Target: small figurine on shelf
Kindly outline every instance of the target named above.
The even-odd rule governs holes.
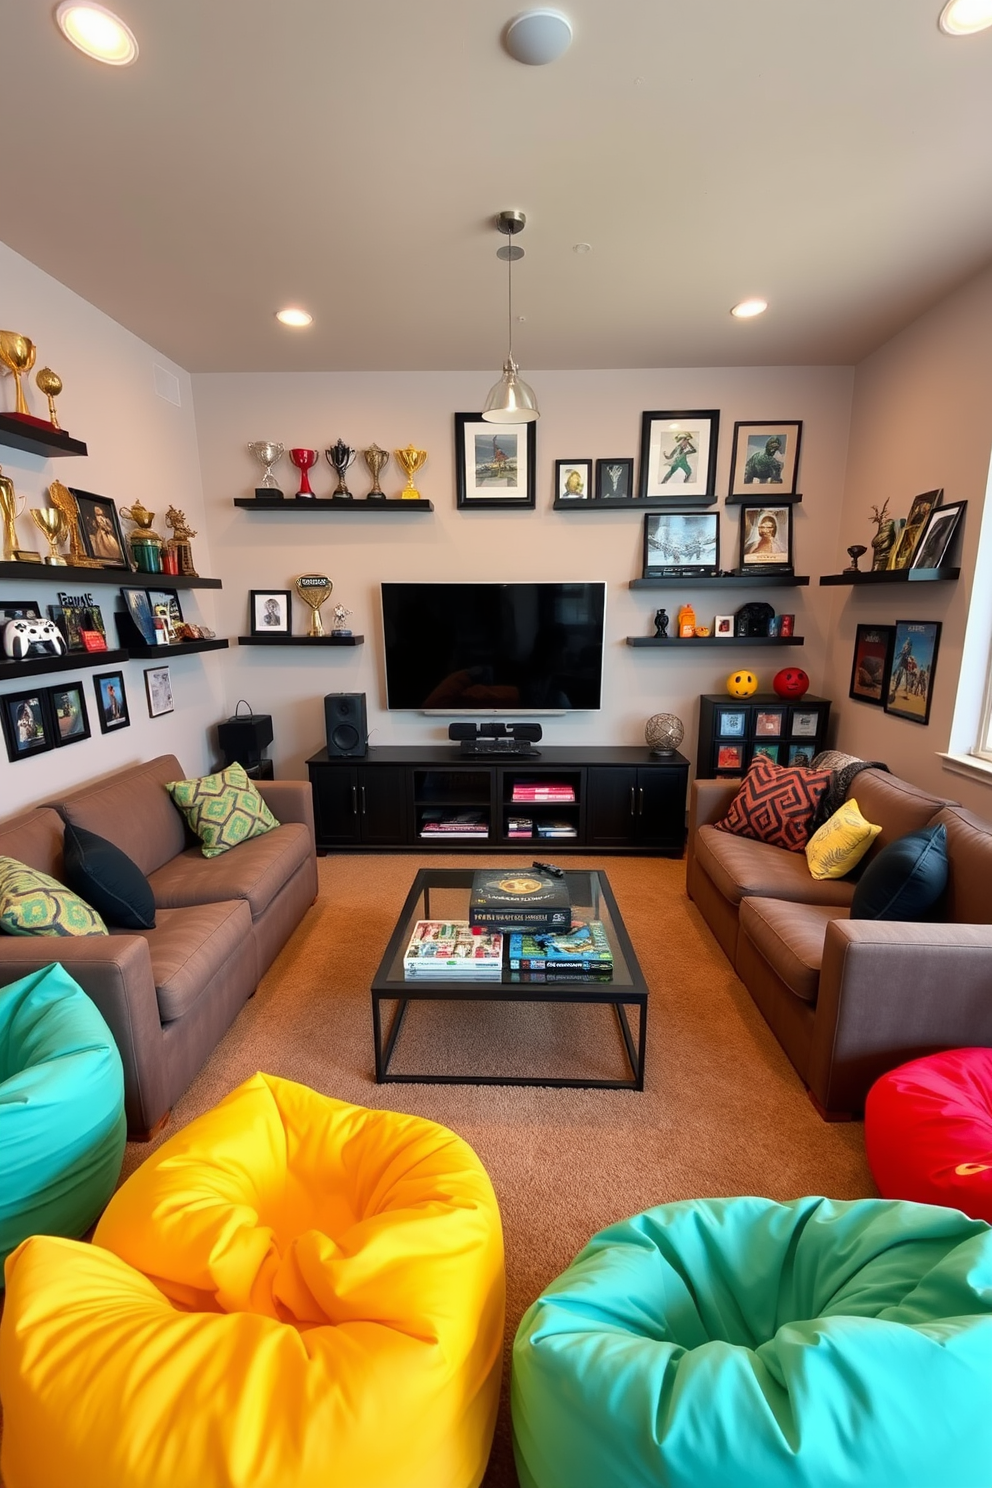
[[[192,577],[199,577],[193,561],[191,547],[191,541],[198,533],[189,527],[184,513],[180,510],[170,506],[166,514],[166,523],[174,533],[169,545],[175,550],[180,574]]]
[[[135,529],[128,536],[135,568],[141,572],[162,573],[162,555],[163,539],[152,529],[155,513],[146,509],[140,501],[136,501],[129,507],[120,507],[120,514],[135,524]]]
[[[346,618],[354,612],[339,603],[334,606],[332,612],[333,616],[332,635],[347,636],[353,635],[351,629],[345,627]]]
[[[846,550],[852,561],[843,572],[855,573],[860,572],[859,567],[859,559],[867,550],[866,546],[861,544],[852,544]]]
[[[695,633],[696,621],[694,609],[687,601],[681,607],[678,614],[678,632],[679,638],[692,638]]]
[[[872,519],[876,525],[876,533],[870,542],[873,552],[872,571],[880,571],[888,568],[892,550],[896,540],[896,524],[894,519],[888,516],[888,500],[880,509],[876,506],[872,506]]]
[[[656,612],[654,617],[655,633],[656,637],[663,638],[668,638],[668,631],[669,619],[667,612],[664,608],[659,608]]]

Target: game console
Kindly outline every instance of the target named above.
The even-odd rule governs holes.
[[[8,621],[4,629],[3,647],[7,658],[23,659],[33,644],[51,649],[46,654],[63,655],[67,649],[65,641],[57,626],[50,620],[38,618],[19,618]]]

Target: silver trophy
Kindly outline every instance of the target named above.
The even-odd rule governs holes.
[[[325,455],[328,461],[337,474],[338,482],[332,494],[332,500],[354,500],[353,496],[347,486],[345,479],[345,473],[356,457],[357,450],[346,445],[340,437],[333,446],[325,450]]]
[[[248,442],[247,448],[264,468],[264,475],[260,485],[255,488],[256,499],[281,499],[283,494],[277,483],[271,468],[280,460],[285,451],[285,446],[281,443],[269,441]]]

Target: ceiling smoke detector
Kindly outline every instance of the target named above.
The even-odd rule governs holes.
[[[507,27],[504,36],[504,44],[511,57],[524,64],[533,66],[542,65],[555,61],[567,50],[572,40],[572,25],[565,15],[555,9],[541,8],[525,12],[514,18]]]

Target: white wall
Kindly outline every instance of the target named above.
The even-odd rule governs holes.
[[[195,375],[193,387],[206,510],[215,572],[224,578],[218,630],[232,636],[248,633],[248,590],[289,587],[303,571],[325,572],[334,582],[333,597],[355,612],[349,622],[366,644],[344,649],[238,648],[223,660],[224,716],[244,697],[255,711],[273,713],[276,739],[270,751],[281,776],[304,774],[304,760],[324,744],[322,697],[333,690],[366,692],[372,745],[439,741],[447,738],[447,720],[385,711],[378,582],[399,579],[606,579],[609,589],[604,711],[542,720],[547,744],[642,744],[645,719],[657,711],[675,711],[686,723],[685,753],[694,760],[698,694],[722,688],[730,669],[751,664],[765,690],[778,668],[791,662],[807,669],[815,692],[822,692],[828,635],[823,589],[769,590],[777,611],[794,611],[807,646],[790,650],[703,649],[686,656],[625,646],[626,635],[652,635],[654,610],[664,604],[673,617],[684,598],[695,603],[699,624],[762,594],[732,589],[631,591],[627,583],[642,574],[643,514],[586,511],[551,510],[554,459],[637,456],[642,410],[717,408],[721,417],[717,478],[724,568],[737,563],[738,508],[725,508],[734,420],[800,419],[804,425],[795,546],[797,572],[819,574],[837,549],[853,376],[851,368],[785,368],[554,372],[525,369],[543,410],[537,429],[537,510],[463,511],[455,507],[453,414],[479,409],[495,373]],[[338,438],[362,448],[374,442],[391,451],[410,442],[430,452],[416,485],[434,504],[434,514],[381,515],[361,510],[303,517],[237,509],[232,498],[251,495],[261,475],[245,444],[260,438],[324,449]],[[323,455],[312,482],[319,495],[329,495],[335,479]],[[297,474],[286,456],[276,471],[286,495],[295,494]],[[360,457],[348,475],[352,491],[362,496],[370,483]],[[387,494],[396,495],[404,482],[393,459],[382,478]],[[295,601],[294,631],[305,631],[308,613]]]
[[[22,547],[46,552],[47,545],[28,514],[30,506],[48,505],[47,486],[55,480],[112,498],[120,507],[139,499],[158,514],[157,531],[167,534],[161,520],[170,503],[184,510],[197,535],[193,547],[199,573],[212,576],[211,543],[204,510],[189,376],[177,366],[23,258],[0,243],[0,326],[28,336],[37,346],[36,368],[51,365],[65,385],[57,404],[60,426],[88,445],[89,456],[48,459],[0,446],[0,463],[27,504],[17,530]],[[94,704],[92,671],[69,662],[65,671],[0,684],[2,694],[82,679],[93,737],[13,764],[0,748],[0,814],[9,814],[60,791],[160,753],[175,752],[188,772],[198,773],[214,762],[207,731],[218,719],[226,652],[198,654],[170,661],[176,711],[154,720],[147,715],[143,673],[149,662],[125,663],[125,681],[132,726],[105,736],[101,734]],[[44,611],[65,585],[56,568],[25,565],[22,577],[2,585],[3,599],[36,599]],[[181,591],[184,613],[217,629],[211,591]],[[119,597],[116,587],[100,584],[91,590],[103,613],[110,646],[117,644],[113,613]],[[155,366],[176,379],[180,407],[156,393]],[[47,405],[30,374],[24,389],[31,413],[47,417]],[[14,410],[13,378],[0,376],[0,410]]]

